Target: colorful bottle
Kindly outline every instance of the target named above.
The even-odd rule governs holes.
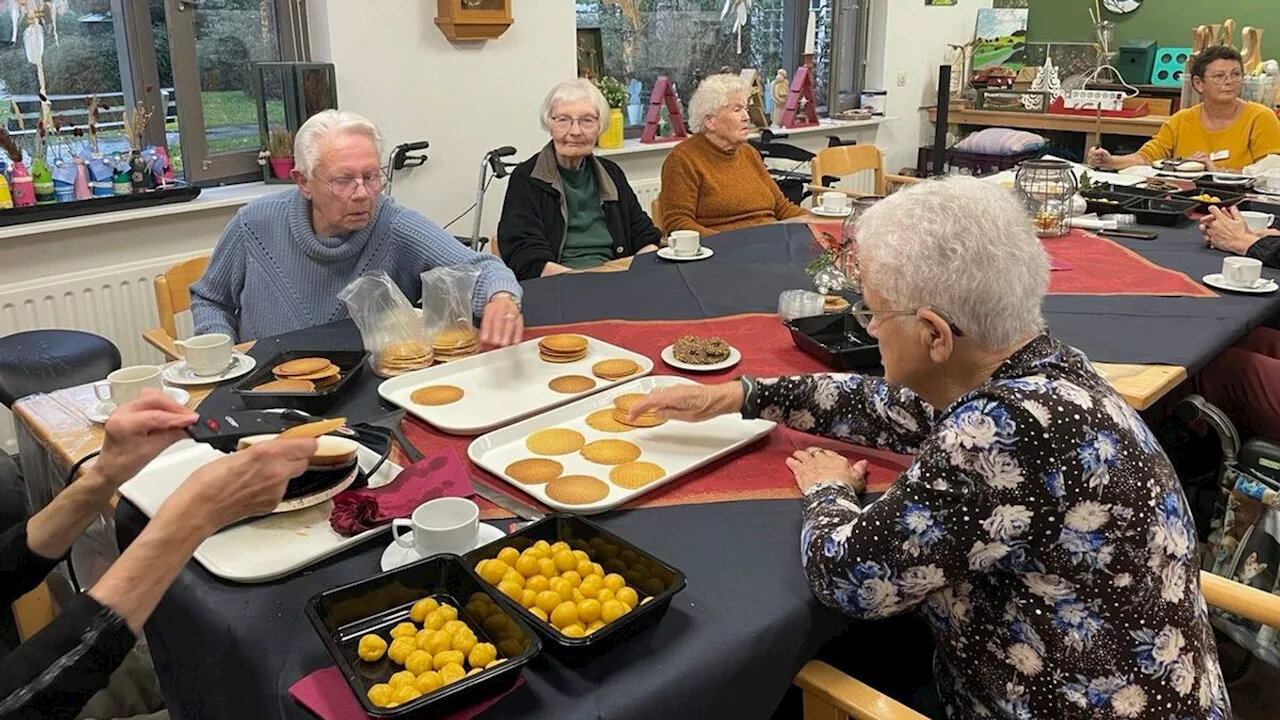
[[[26,207],[35,205],[36,201],[34,187],[31,175],[23,163],[20,161],[13,164],[12,173],[11,190],[15,207]]]
[[[88,169],[84,160],[77,156],[74,160],[75,173],[73,185],[74,189],[74,196],[76,200],[84,200],[91,199],[93,196],[89,183]]]
[[[36,204],[41,205],[53,204],[57,202],[51,171],[46,161],[42,158],[37,157],[33,162],[31,169]]]
[[[113,171],[112,182],[112,195],[118,196],[129,195],[132,193],[132,186],[129,163],[117,154],[113,157],[111,165]]]
[[[99,154],[94,156],[88,164],[90,189],[93,197],[108,197],[113,194],[112,169],[106,163],[102,156]]]
[[[149,168],[142,156],[141,152],[134,151],[130,161],[130,178],[132,185],[132,194],[142,194],[148,191],[150,185],[153,185],[154,181],[148,182]]]
[[[0,209],[9,209],[14,207],[14,203],[10,191],[9,184],[2,174],[0,174]]]

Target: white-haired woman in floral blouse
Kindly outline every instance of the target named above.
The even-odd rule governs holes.
[[[917,185],[881,201],[858,222],[859,254],[864,294],[860,317],[879,341],[886,376],[812,375],[659,390],[633,409],[691,422],[735,412],[777,420],[797,430],[916,455],[913,463],[880,500],[862,507],[865,462],[852,466],[841,455],[821,449],[802,450],[787,462],[805,496],[801,543],[805,573],[821,601],[855,618],[882,618],[920,608],[932,628],[938,649],[934,678],[949,718],[1226,718],[1232,715],[1200,589],[1193,522],[1172,466],[1142,420],[1093,369],[1083,354],[1046,334],[1041,307],[1048,283],[1048,262],[1025,213],[1011,195],[984,181],[959,177]]]

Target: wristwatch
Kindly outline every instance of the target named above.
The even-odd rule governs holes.
[[[520,298],[511,292],[505,291],[500,291],[495,293],[490,297],[490,301],[500,296],[505,296],[511,300],[516,306],[518,311],[522,311],[522,303]]]

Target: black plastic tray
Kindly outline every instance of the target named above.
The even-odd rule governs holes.
[[[1236,193],[1205,187],[1198,187],[1193,189],[1170,194],[1170,199],[1187,201],[1196,203],[1193,212],[1204,214],[1209,214],[1211,206],[1223,209],[1237,205],[1244,200],[1245,196],[1240,193]],[[1219,202],[1209,202],[1195,199],[1195,196],[1206,194],[1219,198]]]
[[[1273,201],[1269,201],[1250,199],[1246,200],[1236,207],[1241,211],[1248,211],[1261,212],[1275,215],[1280,218],[1280,197],[1276,197]]]
[[[1142,199],[1126,208],[1127,212],[1135,214],[1138,224],[1172,227],[1188,220],[1190,213],[1197,207],[1194,201],[1150,198]]]
[[[1142,198],[1162,198],[1168,196],[1169,190],[1158,190],[1136,186],[1117,185],[1109,183],[1095,183],[1091,192],[1103,192]]]
[[[472,616],[465,607],[474,594],[503,597],[475,575],[457,555],[442,554],[357,582],[320,593],[307,602],[306,614],[365,711],[376,717],[396,718],[405,716],[442,717],[502,693],[516,683],[524,665],[541,651],[541,643],[525,622],[496,606],[502,617],[501,638],[489,631],[494,625],[491,614],[483,620]],[[459,618],[471,627],[480,642],[492,642],[507,660],[498,666],[443,687],[396,708],[375,708],[367,698],[368,689],[402,668],[385,657],[374,663],[362,661],[357,654],[359,638],[368,633],[378,633],[387,641],[390,628],[407,620],[413,603],[425,597],[435,597],[459,608]],[[521,652],[503,655],[502,644]]]
[[[509,546],[521,551],[542,539],[550,543],[565,541],[571,548],[585,551],[593,562],[599,562],[607,572],[621,573],[629,585],[636,590],[642,602],[625,615],[583,638],[569,638],[491,586],[492,593],[510,611],[532,626],[543,639],[549,651],[568,664],[582,664],[657,622],[669,608],[673,597],[687,585],[686,576],[677,569],[594,523],[574,514],[553,514],[506,537],[472,551],[462,557],[471,569],[482,560],[496,557],[501,549]],[[646,597],[652,597],[651,602],[643,602]]]
[[[1090,190],[1087,194],[1081,193],[1087,204],[1087,212],[1096,214],[1100,216],[1122,212],[1128,207],[1141,199],[1137,196],[1114,192],[1102,192],[1095,190]],[[1114,202],[1100,202],[1103,200],[1110,200]]]
[[[785,324],[790,331],[794,344],[802,350],[832,368],[838,370],[862,370],[879,367],[881,362],[878,341],[871,337],[854,316],[847,313],[793,319]]]
[[[124,210],[190,201],[198,197],[201,191],[199,187],[181,186],[161,190],[159,189],[143,193],[118,196],[105,196],[71,202],[0,209],[0,226],[6,226],[51,220],[57,220],[103,212]]]
[[[1214,180],[1214,175],[1210,172],[1194,182],[1198,188],[1207,189],[1235,194],[1242,194],[1254,188],[1256,184],[1256,178],[1250,178],[1247,182],[1239,183],[1222,183]]]
[[[363,351],[323,351],[292,350],[282,352],[257,366],[255,370],[238,382],[232,390],[249,409],[292,408],[315,414],[321,414],[333,405],[364,368],[370,353]],[[336,385],[317,392],[254,392],[251,388],[274,379],[272,368],[291,360],[306,357],[323,357],[339,367],[342,378]]]

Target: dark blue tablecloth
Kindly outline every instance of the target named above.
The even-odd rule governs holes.
[[[684,570],[690,581],[659,625],[583,668],[569,668],[546,656],[525,672],[529,682],[485,714],[493,718],[767,718],[801,665],[846,625],[843,620],[815,604],[798,567],[799,504],[795,501],[728,503],[609,513],[598,518],[606,527]],[[156,665],[173,718],[307,718],[288,696],[287,688],[307,673],[332,663],[301,611],[306,600],[320,591],[375,574],[385,542],[381,539],[324,562],[283,581],[243,587],[218,580],[194,562],[182,572],[146,627]],[[717,255],[708,261],[673,265],[650,255],[637,257],[629,273],[563,276],[526,282],[525,313],[531,325],[602,319],[691,319],[774,309],[781,290],[809,286],[801,268],[810,259],[809,234],[804,225],[782,225],[739,231],[709,240]],[[1280,297],[1225,296],[1215,299],[1052,296],[1045,305],[1052,332],[1101,361],[1175,364],[1194,369],[1280,308]],[[1222,255],[1204,248],[1193,228],[1163,231],[1159,241],[1125,243],[1154,261],[1198,278],[1220,268]],[[252,354],[263,361],[283,349],[334,349],[360,346],[353,326],[346,322],[259,341]],[[349,399],[335,409],[355,421],[369,420],[387,410],[376,398],[377,378],[366,372]],[[122,548],[139,532],[146,519],[125,501],[116,516]],[[209,409],[236,405],[224,388],[205,401]]]

